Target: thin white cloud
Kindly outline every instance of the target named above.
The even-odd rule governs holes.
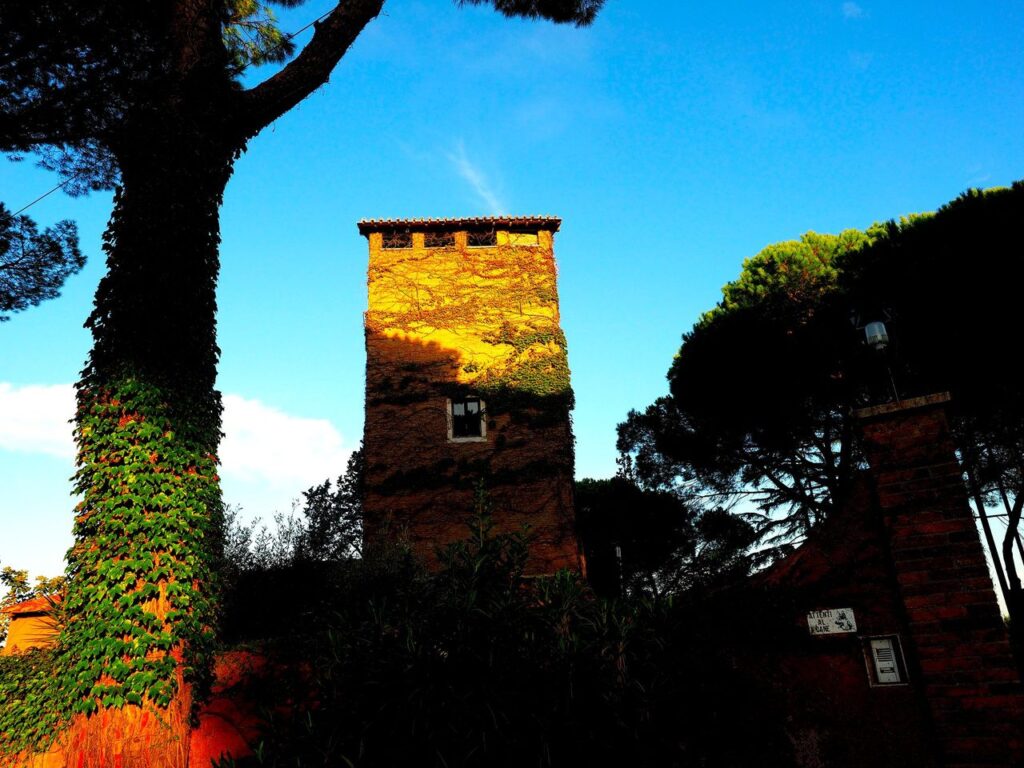
[[[490,215],[503,215],[506,211],[505,207],[500,200],[485,175],[479,167],[471,161],[466,152],[464,144],[460,139],[454,152],[445,153],[457,172],[470,186]]]
[[[856,19],[865,17],[865,12],[863,8],[855,2],[844,2],[841,7],[843,17],[849,19]]]
[[[865,51],[851,51],[849,54],[849,60],[852,67],[859,71],[866,71],[870,66],[875,55],[871,52]]]
[[[981,187],[991,181],[992,177],[991,171],[984,165],[973,165],[967,169],[968,178],[962,186],[973,187]]]
[[[230,394],[224,396],[223,439],[220,450],[223,474],[241,480],[261,480],[279,488],[303,490],[314,484],[341,474],[345,467],[350,451],[346,449],[341,434],[328,420],[293,416],[256,400]]]
[[[11,451],[43,454],[60,458],[74,458],[74,447],[72,427],[69,423],[75,412],[75,398],[73,386],[69,384],[16,386],[0,381],[0,448]]]
[[[224,396],[223,430],[225,434],[220,447],[221,472],[234,488],[250,483],[295,494],[314,484],[338,476],[344,469],[350,452],[337,429],[327,420],[294,416],[256,400],[230,394]],[[0,381],[0,449],[20,453],[41,454],[68,459],[74,458],[73,430],[69,422],[75,411],[74,387],[70,384],[17,386]]]

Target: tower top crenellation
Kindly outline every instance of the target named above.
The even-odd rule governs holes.
[[[515,228],[535,228],[557,233],[561,223],[561,218],[548,215],[525,215],[523,216],[494,216],[447,218],[369,219],[362,219],[357,224],[361,235],[367,236],[371,233],[399,229],[427,229],[450,231],[469,229],[492,229],[504,227]]]

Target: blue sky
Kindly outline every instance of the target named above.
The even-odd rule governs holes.
[[[832,232],[938,206],[971,186],[1007,185],[1024,174],[1024,6],[1015,3],[869,2],[658,3],[645,0],[612,0],[589,30],[507,20],[485,8],[457,8],[449,2],[393,1],[358,40],[326,86],[254,140],[229,183],[223,210],[219,326],[222,355],[219,382],[227,407],[222,455],[225,498],[266,519],[313,483],[339,474],[362,429],[366,244],[354,225],[359,218],[551,213],[564,219],[556,242],[562,311],[577,399],[575,422],[578,476],[608,476],[615,471],[615,426],[632,407],[642,407],[666,391],[665,374],[684,331],[719,298],[720,287],[762,246],[811,230]],[[58,298],[0,324],[0,563],[58,574],[71,539],[71,388],[91,343],[82,326],[104,266],[99,240],[111,207],[108,194],[74,200],[55,193],[30,209],[41,226],[67,217],[78,221],[89,263]],[[0,199],[16,210],[58,182],[27,163],[0,163]],[[298,29],[330,7],[312,0],[282,17],[284,29]],[[771,371],[750,371],[751,387]]]

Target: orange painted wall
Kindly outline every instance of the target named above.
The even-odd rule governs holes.
[[[11,617],[6,644],[0,650],[0,655],[12,655],[24,652],[32,648],[46,647],[55,643],[58,627],[54,620],[48,615],[36,613],[18,614]]]

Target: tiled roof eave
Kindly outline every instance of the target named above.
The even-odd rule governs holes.
[[[455,218],[374,219],[362,219],[357,224],[360,234],[364,236],[374,232],[389,230],[413,230],[450,231],[476,229],[493,229],[503,227],[517,228],[522,227],[542,229],[557,232],[561,223],[561,218],[545,215],[533,215],[529,216],[498,216]]]
[[[4,613],[13,616],[20,616],[38,614],[44,614],[48,612],[52,609],[54,603],[58,603],[62,601],[59,594],[49,598],[45,597],[35,597],[0,609],[0,613]]]

